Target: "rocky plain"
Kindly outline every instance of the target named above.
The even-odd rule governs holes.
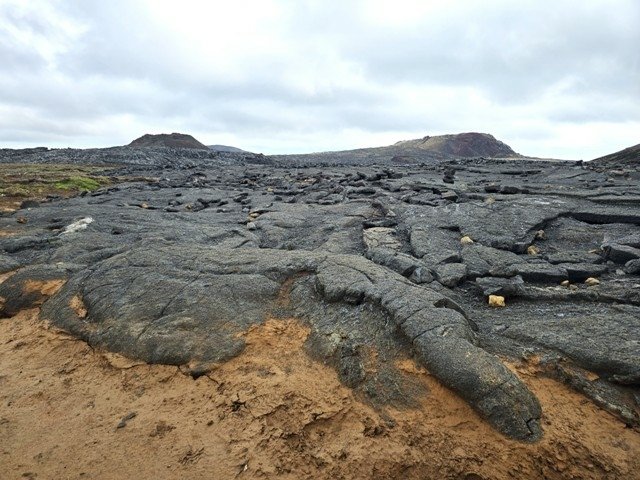
[[[0,460],[10,478],[122,478],[129,467],[160,478],[640,478],[640,158],[637,147],[589,162],[526,158],[487,134],[460,134],[402,142],[388,147],[302,155],[269,156],[230,149],[210,149],[183,136],[145,136],[128,146],[89,150],[53,149],[0,150],[0,170],[8,173],[23,165],[99,168],[100,178],[73,195],[5,196],[0,222]],[[37,172],[21,182],[37,182]]]

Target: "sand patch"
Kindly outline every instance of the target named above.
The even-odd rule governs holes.
[[[16,200],[12,198],[0,197],[0,213],[10,214],[18,210],[21,204],[21,200]]]
[[[87,310],[82,299],[79,295],[75,295],[70,302],[70,306],[76,315],[80,318],[85,318],[87,315]]]
[[[310,329],[294,319],[273,319],[244,333],[247,346],[242,354],[195,381],[175,367],[142,364],[114,354],[105,354],[37,320],[37,310],[29,310],[0,322],[0,471],[8,478],[134,478],[193,479],[229,478],[446,479],[549,479],[572,478],[599,479],[640,478],[640,435],[580,395],[553,380],[530,374],[520,375],[540,399],[544,410],[545,439],[533,445],[510,441],[491,429],[464,403],[411,360],[401,361],[398,367],[424,383],[428,392],[419,409],[391,409],[378,411],[365,404],[339,382],[335,370],[310,358],[303,348]]]
[[[65,283],[65,280],[50,280],[46,281],[36,280],[28,280],[24,282],[23,291],[25,293],[39,293],[44,296],[48,297],[53,295],[59,291]]]
[[[4,238],[13,236],[17,233],[15,231],[11,231],[4,229],[0,229],[0,238]],[[0,212],[7,211],[0,208]]]

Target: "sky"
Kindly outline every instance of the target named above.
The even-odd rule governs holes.
[[[146,133],[190,133],[205,144],[226,144],[261,153],[299,153],[387,145],[403,139],[471,131],[490,133],[524,155],[553,158],[590,159],[640,143],[640,0],[470,0],[444,1],[412,0],[108,0],[0,0],[0,147],[97,147],[123,145]]]

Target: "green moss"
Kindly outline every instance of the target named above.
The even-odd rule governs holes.
[[[87,177],[79,176],[74,176],[65,179],[61,181],[55,183],[55,188],[62,190],[73,190],[80,191],[85,190],[92,191],[98,189],[101,185],[96,179]]]
[[[0,201],[13,201],[26,198],[40,199],[50,195],[60,195],[64,197],[72,196],[84,191],[92,191],[111,183],[111,178],[102,175],[112,167],[85,165],[48,164],[2,164],[0,168]]]

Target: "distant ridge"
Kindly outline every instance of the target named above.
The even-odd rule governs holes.
[[[321,152],[306,154],[280,155],[272,155],[271,158],[280,161],[291,161],[306,164],[316,162],[331,164],[358,164],[377,163],[408,164],[462,158],[490,158],[513,159],[524,158],[508,145],[487,133],[465,132],[465,133],[428,136],[418,139],[399,141],[392,145],[341,151]]]
[[[135,148],[154,147],[185,148],[208,150],[208,147],[197,140],[192,135],[177,133],[173,133],[169,134],[146,134],[132,141],[128,146]]]
[[[245,153],[249,153],[246,151],[236,147],[223,145],[208,145],[208,148],[214,151],[225,152]]]

